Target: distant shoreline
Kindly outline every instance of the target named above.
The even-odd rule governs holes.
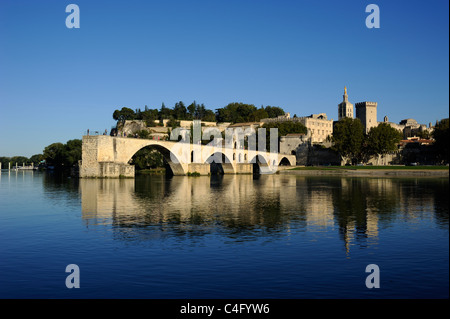
[[[354,177],[424,177],[449,178],[449,168],[431,168],[427,169],[417,168],[385,168],[387,169],[379,168],[354,168],[337,167],[339,168],[331,167],[303,167],[279,166],[276,174],[283,175],[308,176],[331,176]],[[141,175],[165,175],[165,169],[154,169],[150,170],[136,171],[136,176]],[[29,171],[31,170],[19,170],[11,169],[10,171],[16,172],[20,171],[22,172]],[[8,172],[9,169],[1,169],[2,172]]]
[[[338,168],[316,167],[298,167],[294,168],[287,168],[277,171],[278,174],[288,175],[309,176],[338,176],[361,177],[445,177],[449,178],[449,168],[408,168],[404,167],[400,168],[381,168],[377,167],[371,168],[367,167],[359,168],[354,167],[350,168],[342,167]]]

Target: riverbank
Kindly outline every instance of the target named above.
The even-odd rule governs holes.
[[[288,175],[309,176],[318,176],[316,175],[325,176],[340,176],[363,177],[445,177],[449,178],[449,167],[443,166],[428,166],[424,167],[404,166],[373,166],[349,167],[345,166],[343,167],[331,166],[329,167],[305,167],[285,168],[278,171],[278,174]]]

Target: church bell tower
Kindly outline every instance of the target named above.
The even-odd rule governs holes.
[[[344,89],[343,102],[341,102],[338,106],[338,120],[340,120],[347,117],[352,118],[354,117],[353,108],[353,104],[351,104],[348,100],[347,89],[345,86]]]

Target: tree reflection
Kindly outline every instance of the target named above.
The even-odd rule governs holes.
[[[449,185],[448,180],[441,180],[436,182],[436,184],[433,188],[435,192],[434,197],[433,195],[435,210],[435,214],[438,227],[448,229],[449,221]]]
[[[42,180],[44,192],[44,195],[51,203],[65,206],[70,205],[78,204],[80,199],[79,188],[79,179],[76,177],[72,177],[69,173],[62,171],[46,171],[48,172],[39,173],[37,174],[42,174]]]

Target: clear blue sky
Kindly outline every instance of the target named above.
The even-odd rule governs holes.
[[[369,0],[268,1],[262,0],[155,1],[133,0],[110,1],[90,0],[48,1],[0,0],[0,156],[31,155],[39,153],[49,144],[80,138],[87,129],[103,131],[114,125],[112,114],[115,109],[125,106],[132,108],[160,108],[162,101],[170,108],[179,100],[189,104],[195,100],[214,110],[233,102],[280,106],[286,111],[299,116],[325,112],[329,118],[337,119],[337,104],[342,101],[343,89],[347,85],[350,102],[378,101],[378,121],[387,115],[392,123],[410,117],[426,124],[449,116],[449,5],[447,0],[417,1]],[[376,3],[380,9],[381,29],[366,29],[366,5]],[[66,5],[76,3],[80,9],[80,29],[66,29]]]

